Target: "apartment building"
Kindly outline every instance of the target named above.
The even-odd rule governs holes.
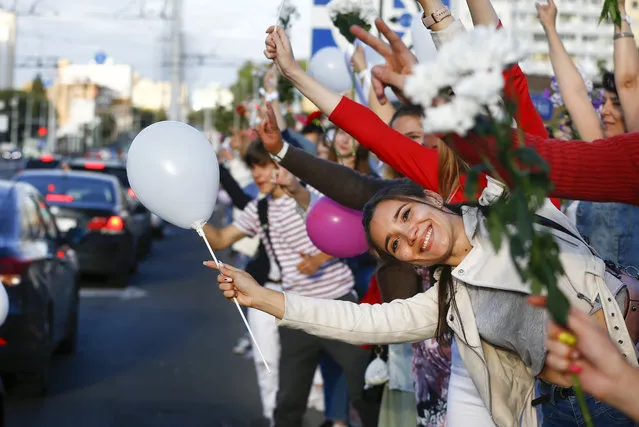
[[[582,61],[605,62],[608,69],[612,68],[613,46],[613,25],[606,23],[598,24],[602,4],[602,0],[555,0],[558,10],[557,28],[567,50],[577,64]],[[510,28],[514,28],[522,37],[526,37],[531,44],[532,54],[520,65],[525,73],[531,76],[549,76],[553,75],[548,53],[548,43],[542,27],[538,19],[534,0],[493,0],[494,6],[504,25]],[[468,26],[473,25],[465,0],[451,0],[451,6],[454,13]],[[635,10],[639,16],[639,1],[632,0],[628,8]]]

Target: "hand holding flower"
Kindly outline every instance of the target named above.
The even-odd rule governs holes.
[[[265,31],[268,35],[265,42],[266,48],[264,51],[265,56],[269,59],[274,61],[280,74],[288,78],[293,73],[301,68],[295,59],[293,53],[289,38],[285,31],[280,27],[271,26]]]

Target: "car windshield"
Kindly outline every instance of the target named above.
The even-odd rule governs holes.
[[[39,159],[29,159],[25,165],[25,169],[55,169],[59,167],[60,161],[58,160],[48,160],[44,161]]]
[[[115,204],[115,190],[113,184],[103,180],[71,176],[30,176],[29,175],[18,177],[19,181],[27,182],[34,186],[44,195],[46,200],[51,203],[66,203],[81,202]]]

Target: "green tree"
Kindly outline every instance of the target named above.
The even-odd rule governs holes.
[[[46,98],[46,92],[43,81],[40,74],[37,74],[35,78],[33,79],[30,93],[35,96],[43,98]]]
[[[117,124],[115,119],[113,115],[109,112],[106,111],[99,114],[98,116],[100,120],[100,136],[101,146],[109,145],[114,142],[116,136]]]

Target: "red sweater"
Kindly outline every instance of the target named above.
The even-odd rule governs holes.
[[[400,173],[428,189],[439,193],[438,182],[438,151],[416,144],[413,140],[394,130],[381,120],[377,115],[367,108],[349,99],[344,97],[329,117],[332,122],[355,138],[358,142],[373,152],[384,162],[388,164]],[[526,77],[517,65],[504,72],[506,87],[505,91],[518,102],[517,120],[520,126],[524,131],[545,137],[545,139],[548,135],[543,123],[535,108],[529,95]],[[457,203],[465,201],[463,191],[458,190],[451,199],[451,203]],[[480,190],[486,186],[486,175],[480,175],[479,186]],[[463,189],[466,179],[465,175],[460,177],[460,183]],[[559,201],[553,201],[557,206]]]
[[[534,148],[549,163],[551,180],[554,185],[554,190],[550,195],[560,198],[601,202],[612,202],[639,205],[639,133],[630,133],[591,142],[550,139],[528,134],[525,135],[524,143]],[[498,165],[496,158],[496,140],[491,137],[483,138],[474,135],[464,138],[454,135],[450,139],[449,145],[465,160],[472,164],[483,163],[480,153],[486,154],[494,164]],[[499,173],[507,179],[503,170]],[[477,144],[480,138],[482,142]]]

